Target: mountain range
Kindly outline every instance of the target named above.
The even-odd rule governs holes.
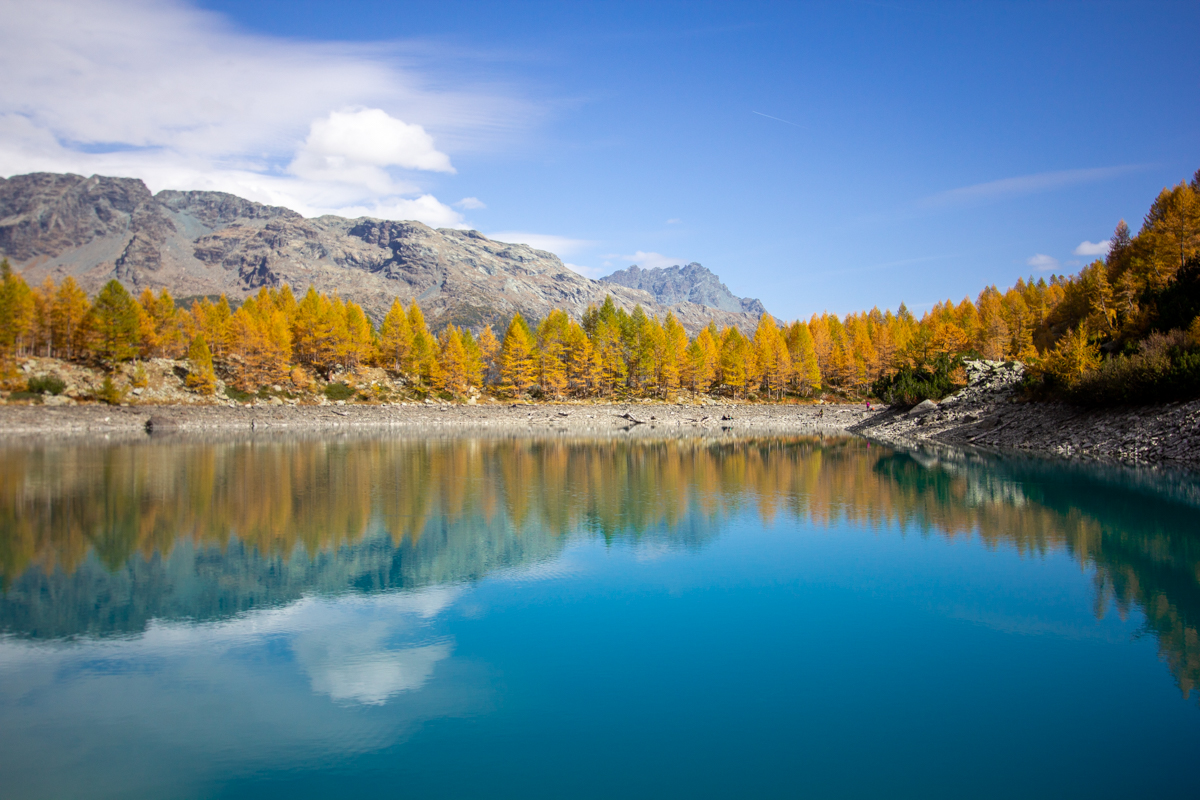
[[[0,252],[31,284],[72,275],[90,293],[115,277],[132,291],[167,288],[177,298],[226,294],[234,301],[263,288],[287,284],[302,292],[310,285],[358,303],[378,323],[395,299],[417,300],[434,328],[451,323],[473,328],[504,323],[515,311],[535,321],[556,307],[577,318],[608,295],[628,310],[640,303],[651,314],[673,312],[690,332],[710,322],[751,330],[757,322],[758,301],[737,301],[713,274],[693,263],[664,281],[645,278],[656,270],[638,270],[642,282],[631,286],[624,271],[602,281],[593,281],[566,268],[556,255],[524,245],[494,241],[474,230],[434,229],[418,222],[330,216],[306,218],[289,209],[261,204],[221,192],[164,190],[154,194],[139,179],[35,172],[0,180]],[[690,290],[684,284],[692,276],[700,276],[702,286]]]
[[[667,268],[643,269],[635,265],[602,278],[601,281],[648,292],[661,304],[692,303],[737,314],[750,314],[756,319],[767,311],[758,299],[736,297],[721,281],[719,277],[698,263],[693,262],[681,267],[677,265]]]

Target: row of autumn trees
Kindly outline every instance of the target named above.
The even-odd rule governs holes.
[[[111,366],[131,359],[188,356],[198,377],[192,383],[210,391],[214,384],[213,361],[232,384],[245,391],[280,382],[307,383],[306,370],[324,376],[362,366],[380,366],[430,388],[458,394],[487,387],[514,394],[537,391],[552,397],[583,397],[631,393],[650,395],[680,390],[744,392],[759,389],[778,395],[787,390],[811,394],[821,387],[821,373],[813,338],[804,322],[782,328],[765,315],[752,338],[735,328],[707,327],[691,340],[672,313],[661,321],[636,306],[632,312],[616,308],[610,297],[577,322],[558,309],[534,326],[516,314],[499,340],[489,325],[477,334],[449,324],[434,336],[415,300],[406,308],[397,298],[377,329],[359,304],[310,289],[298,300],[288,286],[263,289],[234,310],[224,296],[215,301],[204,298],[181,310],[168,291],[145,290],[135,300],[117,280],[112,280],[91,301],[72,277],[31,287],[5,263],[0,288],[0,361],[16,357],[47,356]]]
[[[711,324],[690,337],[672,313],[663,318],[615,307],[611,297],[576,320],[557,309],[535,323],[514,315],[499,338],[490,326],[476,332],[450,325],[433,335],[415,301],[406,308],[397,298],[377,329],[360,305],[311,289],[297,299],[289,287],[262,290],[234,310],[224,297],[178,308],[168,292],[144,290],[136,300],[114,279],[91,301],[72,278],[31,287],[4,262],[0,299],[0,360],[37,355],[114,365],[135,358],[188,356],[193,363],[192,384],[209,391],[214,384],[213,359],[228,382],[246,391],[287,381],[303,385],[309,372],[324,376],[366,365],[380,366],[427,387],[460,395],[473,387],[513,394],[535,392],[547,397],[661,396],[680,390],[775,397],[790,394],[808,396],[829,388],[862,395],[880,378],[929,368],[967,354],[1032,362],[1068,385],[1100,367],[1100,346],[1136,343],[1169,323],[1185,330],[1196,315],[1187,297],[1176,297],[1188,264],[1200,259],[1200,175],[1160,193],[1136,236],[1121,222],[1108,255],[1071,277],[1021,280],[1004,292],[988,286],[974,299],[940,302],[917,320],[902,303],[897,312],[873,310],[840,317],[825,313],[783,325],[764,313],[752,335]],[[1172,302],[1176,319],[1162,310]]]
[[[490,326],[477,333],[450,325],[433,335],[415,301],[406,308],[397,298],[377,330],[360,305],[310,289],[298,300],[289,287],[262,290],[234,310],[225,298],[198,301],[185,310],[177,307],[169,292],[144,290],[136,300],[114,279],[91,302],[71,277],[30,288],[20,275],[5,269],[0,294],[0,356],[52,356],[111,365],[136,358],[188,356],[203,373],[215,360],[229,381],[245,391],[285,381],[302,382],[296,367],[323,375],[364,365],[380,366],[432,388],[458,393],[488,387],[514,394],[536,391],[550,397],[611,396],[615,394],[661,395],[680,390],[779,397],[786,393],[809,396],[829,386],[862,394],[875,378],[906,365],[922,365],[941,355],[976,349],[991,358],[1031,354],[1033,333],[1063,293],[1058,283],[1020,281],[1004,295],[989,287],[973,302],[939,304],[918,321],[902,305],[898,313],[873,311],[840,317],[828,313],[783,325],[764,313],[752,335],[711,324],[690,337],[671,312],[661,320],[636,306],[631,312],[615,306],[611,297],[577,321],[556,309],[535,325],[516,314],[498,339]]]

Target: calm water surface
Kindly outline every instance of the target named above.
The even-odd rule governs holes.
[[[901,452],[849,438],[624,440],[344,439],[9,446],[0,461],[0,796],[8,798],[611,797],[1193,797],[1200,793],[1200,485],[1192,478],[937,451]]]

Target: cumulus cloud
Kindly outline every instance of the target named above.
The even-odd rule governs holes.
[[[504,231],[486,234],[491,240],[508,243],[525,244],[533,248],[550,252],[561,257],[573,255],[589,247],[594,246],[595,242],[548,234],[543,234],[515,231]]]
[[[466,210],[475,210],[487,208],[486,204],[477,198],[475,197],[466,197],[453,204],[456,207]]]
[[[1112,243],[1107,240],[1095,243],[1085,240],[1076,247],[1073,252],[1075,255],[1088,256],[1106,256],[1110,249]]]
[[[1058,259],[1048,255],[1042,254],[1036,254],[1027,260],[1027,265],[1041,271],[1048,271],[1056,269],[1060,266]]]
[[[432,214],[421,219],[432,224],[462,224],[458,212],[431,197],[426,176],[455,172],[448,153],[495,148],[514,138],[538,116],[529,102],[492,84],[476,90],[460,59],[441,57],[435,66],[416,46],[301,42],[247,34],[231,27],[221,16],[184,3],[147,0],[42,0],[37,4],[0,0],[0,69],[7,78],[0,86],[0,175],[44,170],[139,177],[152,189],[218,189],[296,209],[304,214],[370,212]]]
[[[392,117],[382,109],[367,109],[335,111],[311,124],[309,135],[301,145],[288,168],[289,172],[300,177],[320,181],[324,180],[365,185],[380,194],[396,193],[392,177],[383,169],[387,167],[454,173],[454,169],[446,155],[435,148],[433,139],[421,125],[406,123]]]

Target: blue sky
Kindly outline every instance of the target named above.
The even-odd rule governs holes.
[[[146,0],[48,0],[36,14],[12,3],[0,64],[14,79],[0,91],[0,173],[43,169],[138,175],[153,188],[218,188],[316,213],[373,214],[468,227],[552,249],[585,274],[597,276],[634,263],[650,266],[697,261],[717,272],[736,294],[759,297],[780,318],[908,303],[914,310],[1025,276],[1073,271],[1096,256],[1076,253],[1082,243],[1104,241],[1122,217],[1135,229],[1156,193],[1200,168],[1200,5],[1193,3],[562,3],[248,2],[153,3]]]

